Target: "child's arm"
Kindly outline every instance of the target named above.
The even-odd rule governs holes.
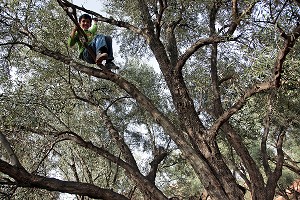
[[[94,34],[96,34],[97,30],[97,22],[98,22],[97,18],[93,18],[92,21],[92,25],[90,29],[90,31]]]
[[[76,25],[75,25],[72,30],[70,34],[70,37],[73,38],[75,37],[75,33],[76,33],[78,28],[77,27]]]
[[[75,45],[76,41],[75,37],[76,35],[77,29],[78,29],[76,25],[75,25],[71,31],[70,36],[68,40],[68,45],[71,47]]]

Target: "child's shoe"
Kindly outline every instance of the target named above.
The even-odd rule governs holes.
[[[107,59],[108,58],[108,54],[106,53],[98,53],[98,55],[96,57],[96,63],[97,65],[102,64],[102,61]]]
[[[111,62],[106,62],[105,66],[108,70],[113,69],[113,70],[118,69],[120,68],[114,64],[114,63],[110,61]]]

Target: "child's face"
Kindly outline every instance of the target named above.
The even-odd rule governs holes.
[[[79,24],[80,24],[80,27],[84,30],[88,30],[91,26],[91,21],[88,19],[82,18]]]

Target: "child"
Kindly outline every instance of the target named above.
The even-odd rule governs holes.
[[[113,57],[112,44],[112,39],[110,36],[106,36],[102,34],[97,34],[96,36],[97,28],[96,22],[97,21],[93,20],[94,23],[92,27],[91,26],[92,19],[90,15],[86,14],[84,14],[79,17],[79,24],[81,28],[82,28],[86,35],[88,40],[87,43],[88,45],[96,56],[96,60],[94,60],[92,55],[90,53],[84,46],[80,39],[77,29],[77,26],[74,27],[71,32],[68,41],[68,45],[71,47],[75,45],[76,43],[78,44],[79,54],[79,58],[91,64],[102,64],[102,60],[106,60],[105,67],[108,69],[118,69],[118,67],[111,61],[115,58]]]

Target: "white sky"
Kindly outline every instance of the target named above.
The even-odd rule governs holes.
[[[102,7],[103,3],[99,0],[92,0],[94,1],[88,0],[90,1],[86,0],[73,0],[73,4],[77,5],[78,6],[82,6],[87,9],[90,10],[95,11],[93,12],[98,12],[102,13],[103,11]],[[103,0],[101,1],[103,2]]]

